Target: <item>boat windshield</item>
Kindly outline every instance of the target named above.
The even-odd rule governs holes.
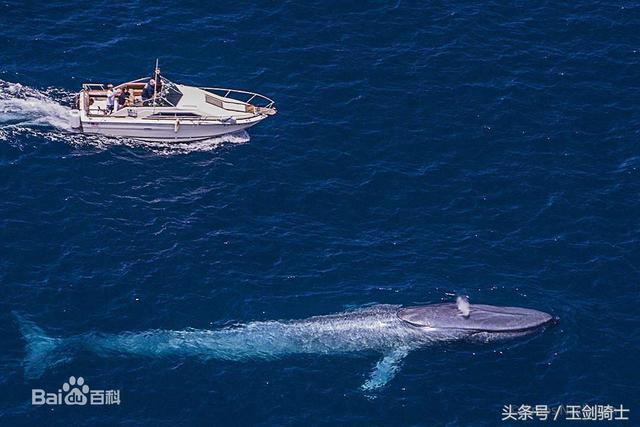
[[[174,83],[168,80],[161,76],[161,88],[158,93],[155,99],[156,106],[167,107],[176,107],[183,95],[181,91],[180,91]]]

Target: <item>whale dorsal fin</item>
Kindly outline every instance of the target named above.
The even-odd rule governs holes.
[[[396,375],[400,368],[400,364],[410,351],[409,347],[401,347],[386,353],[382,359],[376,364],[367,380],[361,387],[363,391],[372,391],[380,388],[384,386]]]

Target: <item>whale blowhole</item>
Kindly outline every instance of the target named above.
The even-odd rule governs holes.
[[[470,313],[470,305],[467,298],[463,296],[457,296],[456,301],[456,305],[462,316],[467,317],[469,317]]]

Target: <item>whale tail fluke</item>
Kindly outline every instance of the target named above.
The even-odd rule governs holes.
[[[49,368],[59,363],[63,360],[59,351],[63,340],[60,338],[51,337],[46,334],[43,329],[36,325],[33,321],[29,320],[17,312],[13,312],[21,332],[26,342],[24,364],[25,376],[29,378],[39,378]]]

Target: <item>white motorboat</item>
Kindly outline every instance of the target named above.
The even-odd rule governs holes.
[[[274,101],[262,95],[246,91],[213,87],[197,87],[174,83],[160,75],[156,66],[155,77],[156,84],[153,98],[142,100],[143,87],[149,82],[149,77],[134,80],[115,86],[113,90],[121,89],[126,94],[126,102],[116,110],[109,112],[107,106],[108,85],[85,83],[76,98],[75,107],[72,111],[72,127],[88,134],[99,134],[116,137],[124,137],[148,141],[184,142],[201,140],[243,130],[255,125],[276,112]]]

